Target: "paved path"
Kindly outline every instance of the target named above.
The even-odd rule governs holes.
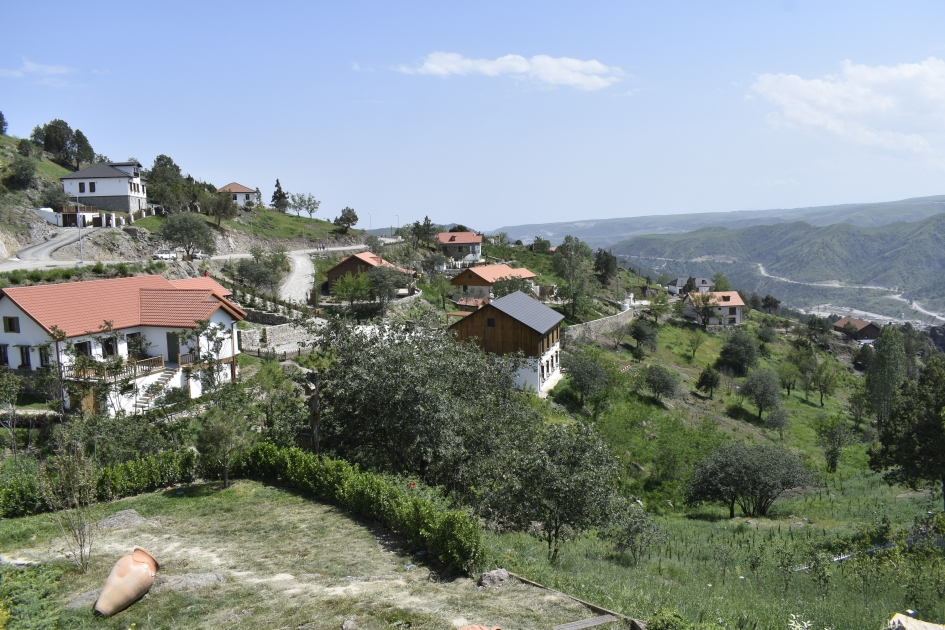
[[[284,281],[280,289],[280,298],[305,304],[309,293],[313,287],[314,266],[310,257],[306,254],[290,253],[291,271]]]

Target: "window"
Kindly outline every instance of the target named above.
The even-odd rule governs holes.
[[[727,295],[723,295],[722,297],[722,301],[725,302],[726,302],[730,301],[731,297]]]
[[[85,183],[83,182],[79,182],[78,187],[79,185],[79,192],[81,193],[85,193]]]
[[[736,307],[729,307],[729,315],[736,315],[737,313]]]
[[[736,318],[729,318],[728,320],[728,324],[731,325],[735,325],[736,323]]]
[[[107,338],[102,341],[102,345],[103,355],[108,356],[113,356],[117,354],[117,342],[115,338]]]
[[[30,352],[30,346],[19,346],[20,356],[20,362],[19,369],[31,369]]]
[[[20,333],[19,322],[19,317],[3,317],[3,331],[5,332]]]
[[[245,201],[249,201],[250,199],[250,194],[246,193],[248,194],[245,194]]]
[[[129,192],[133,192],[133,185],[130,181],[129,184]]]
[[[87,341],[76,343],[74,347],[76,352],[78,355],[89,356],[91,355],[91,342]]]
[[[45,346],[39,347],[39,351],[40,367],[48,367],[50,364],[50,359],[49,348]]]
[[[235,194],[232,194],[232,199],[233,201],[237,201],[237,194],[233,193]]]
[[[8,345],[0,345],[0,365],[7,366],[9,365],[8,350]]]
[[[487,318],[487,326],[490,327],[495,327],[495,319],[493,318]]]
[[[96,183],[94,182],[90,182],[89,185],[89,192],[91,193],[95,193],[96,191]]]
[[[467,285],[463,285],[462,289],[463,293],[467,293],[468,291],[468,287]]]

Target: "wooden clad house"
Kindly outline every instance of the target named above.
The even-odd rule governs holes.
[[[833,328],[835,331],[847,334],[846,326],[850,325],[857,330],[853,337],[856,341],[866,342],[871,342],[878,339],[882,329],[874,323],[850,317],[844,317],[834,323]]]
[[[362,252],[348,257],[344,259],[326,272],[328,288],[330,290],[338,279],[349,273],[355,275],[369,271],[375,267],[384,266],[390,267],[412,276],[414,272],[409,270],[397,267],[389,262],[378,256],[369,252]]]
[[[528,360],[528,365],[520,371],[516,382],[521,387],[529,386],[540,392],[544,387],[553,385],[560,373],[560,324],[564,316],[524,293],[516,292],[493,301],[456,322],[450,328],[454,330],[459,341],[472,341],[488,352],[503,355],[521,351]]]
[[[466,269],[452,278],[451,283],[453,287],[453,298],[461,309],[473,303],[477,309],[481,302],[488,303],[491,299],[491,293],[492,285],[497,281],[504,278],[520,278],[533,284],[536,274],[525,268],[512,268],[505,264],[497,264]]]

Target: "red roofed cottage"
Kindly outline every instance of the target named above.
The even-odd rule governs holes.
[[[193,398],[201,394],[201,370],[207,369],[208,359],[219,360],[220,381],[235,378],[237,371],[235,360],[237,354],[236,325],[246,314],[226,297],[231,293],[210,278],[169,281],[159,275],[0,289],[0,316],[3,322],[0,337],[0,365],[27,373],[61,364],[68,378],[72,374],[70,367],[80,355],[121,365],[118,372],[95,372],[100,380],[113,381],[123,391],[110,398],[116,402],[111,412],[145,410],[155,396],[145,392],[155,382],[167,387],[185,387]],[[192,342],[181,339],[205,321],[213,326]],[[65,341],[54,341],[54,329],[64,332]]]

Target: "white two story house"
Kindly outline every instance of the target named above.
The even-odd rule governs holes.
[[[146,183],[141,176],[142,165],[137,162],[112,162],[95,164],[60,178],[65,192],[71,197],[84,205],[95,206],[103,210],[130,212],[147,209],[147,196]]]
[[[7,367],[26,374],[44,368],[62,369],[66,379],[91,380],[113,384],[109,396],[109,408],[97,411],[112,414],[145,410],[156,396],[172,387],[184,388],[192,398],[202,394],[202,373],[212,361],[218,383],[237,377],[236,356],[238,352],[236,326],[246,313],[227,299],[231,293],[208,277],[171,281],[156,275],[125,278],[0,289],[0,317],[3,321],[0,336],[0,369]],[[186,342],[182,337],[197,328],[199,320],[214,324],[214,340],[208,335]],[[80,372],[74,365],[82,355],[95,359]],[[54,329],[63,331],[66,341],[53,341]],[[67,406],[86,405],[85,401],[67,400]],[[162,387],[149,389],[155,383]]]
[[[230,195],[232,201],[241,207],[245,207],[248,202],[256,203],[256,197],[255,190],[232,181],[231,183],[216,190],[216,193]]]

